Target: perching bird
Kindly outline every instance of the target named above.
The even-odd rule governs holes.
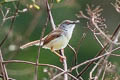
[[[23,49],[34,45],[38,45],[39,47],[39,45],[43,47],[41,48],[49,49],[61,58],[65,58],[59,54],[54,50],[57,50],[64,49],[67,45],[68,44],[70,39],[71,39],[73,31],[75,27],[75,24],[79,23],[79,20],[76,21],[66,20],[62,22],[58,27],[59,28],[57,28],[51,32],[40,41],[40,40],[33,41],[21,46],[20,48]]]

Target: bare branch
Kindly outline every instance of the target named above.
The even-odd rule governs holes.
[[[96,57],[100,55],[105,51],[108,51],[106,50],[107,46],[111,45],[109,43],[117,45],[116,44],[118,45],[120,43],[115,43],[114,40],[115,42],[115,37],[117,34],[118,37],[117,33],[119,33],[120,24],[117,28],[116,28],[111,38],[109,37],[107,37],[109,36],[105,34],[103,30],[106,30],[101,28],[104,27],[102,28],[106,28],[106,25],[104,23],[105,19],[101,17],[101,13],[102,9],[101,10],[99,5],[97,8],[96,8],[92,10],[89,5],[87,11],[87,12],[89,16],[90,19],[88,23],[87,21],[87,24],[88,28],[92,31],[96,39],[100,44],[102,47],[102,48],[99,53],[94,57]],[[100,37],[105,38],[107,38],[108,41],[107,41],[105,46],[104,47],[102,43],[101,45],[101,43],[98,39],[96,35],[98,35],[99,33]],[[77,78],[81,76],[89,67],[89,66],[93,64],[93,63],[95,61],[91,62],[81,71],[77,77]],[[117,38],[116,42],[118,40]],[[114,50],[110,51],[111,52]]]
[[[64,71],[67,71],[67,62],[66,58],[64,59],[63,60]],[[64,74],[64,80],[68,80],[68,75],[66,74]],[[60,51],[62,52],[61,53],[63,57],[65,57],[64,53],[64,49]]]
[[[83,65],[93,61],[97,61],[96,60],[101,58],[109,54],[110,53],[105,53],[107,54],[104,54],[95,58],[88,60],[75,66],[70,69],[73,70]]]
[[[55,28],[56,26],[54,22],[50,8],[48,1],[49,0],[45,0],[46,2],[47,9],[49,17],[53,30],[57,29]]]
[[[95,80],[99,79],[97,77],[93,77],[93,72],[95,72],[95,70],[99,65],[101,63],[102,59],[99,59],[101,60],[97,62],[95,66],[94,66],[90,72],[89,76],[90,78],[90,80],[94,79]]]
[[[77,63],[77,54],[74,48],[69,44],[68,43],[68,47],[73,51],[74,55],[74,60],[76,66]]]
[[[108,66],[106,64],[105,67],[102,77],[102,80],[104,80],[106,72]]]
[[[120,0],[116,0],[115,4],[111,3],[112,6],[113,4],[113,6],[119,14],[120,12]]]
[[[40,50],[41,46],[40,46],[42,38],[44,37],[44,33],[46,28],[48,24],[49,19],[48,16],[45,24],[42,30],[42,31],[39,43],[38,55],[37,56],[36,64],[39,64]],[[38,66],[36,66],[35,69],[35,77],[34,75],[35,79],[36,80],[38,80]]]
[[[56,26],[54,22],[50,8],[48,1],[49,0],[45,0],[48,12],[48,13],[50,20],[53,30],[57,29],[56,28]],[[65,58],[63,61],[64,70],[67,71],[67,62]],[[66,74],[64,74],[64,80],[68,80],[68,75]],[[65,57],[64,52],[64,50],[60,50],[63,57]]]
[[[60,73],[55,76],[51,79],[49,80],[54,80],[58,77],[69,72],[70,71],[64,71]],[[79,80],[80,79],[74,78],[75,80]]]
[[[0,50],[0,68],[1,72],[0,73],[2,73],[3,79],[4,80],[8,80],[8,76],[6,68],[4,64],[2,64],[3,60],[1,49]]]
[[[120,57],[120,55],[116,54],[110,54],[113,56]]]
[[[1,62],[4,64],[13,63],[19,63],[30,64],[36,66],[36,65],[41,66],[46,66],[50,67],[55,68],[58,70],[63,71],[61,72],[65,71],[61,68],[54,65],[48,64],[43,64],[41,63],[37,64],[33,62],[28,61],[16,60],[8,60],[10,61],[5,61]],[[76,79],[76,77],[69,73],[66,73],[74,79]]]
[[[104,54],[95,58],[85,61],[71,68],[66,71],[64,71],[60,73],[53,78],[55,78],[59,76],[69,72],[72,71],[77,68],[83,65],[93,61],[97,61],[96,60],[101,58],[109,54],[110,53],[105,53],[107,54]]]
[[[7,40],[8,36],[12,30],[14,22],[15,22],[16,16],[17,15],[20,2],[18,0],[17,8],[14,14],[14,16],[11,21],[10,27],[8,32],[3,39],[1,43],[0,41],[0,47],[3,45],[6,40]]]
[[[119,45],[120,43],[116,43],[112,41],[110,37],[108,37],[108,34],[107,36],[103,30],[105,30],[103,29],[107,27],[105,23],[104,24],[105,20],[101,15],[101,11],[102,11],[104,10],[99,7],[101,6],[97,6],[94,10],[93,8],[93,11],[89,5],[87,5],[87,12],[89,16],[89,24],[87,25],[90,25],[89,28],[94,28],[90,31],[99,32],[103,38],[107,39],[108,42],[114,44]],[[80,11],[80,14],[78,14],[78,19],[80,15],[81,17],[81,15],[84,16],[86,15],[82,14],[84,13]],[[82,17],[85,18],[86,20],[86,17]]]

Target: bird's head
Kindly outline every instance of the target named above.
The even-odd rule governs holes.
[[[59,28],[65,30],[69,30],[74,29],[76,23],[77,25],[79,22],[79,20],[74,21],[68,20],[66,20],[62,22],[59,26]]]

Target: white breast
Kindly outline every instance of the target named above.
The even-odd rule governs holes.
[[[47,44],[43,46],[43,48],[50,49],[53,47],[54,50],[58,50],[62,49],[66,47],[69,41],[67,37],[63,35],[51,41]]]

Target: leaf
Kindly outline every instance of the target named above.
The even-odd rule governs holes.
[[[13,2],[18,0],[4,0],[4,2]]]
[[[4,3],[17,1],[18,0],[2,0],[1,2],[0,0],[0,4],[4,4]]]
[[[39,10],[40,8],[37,4],[33,4],[34,7]]]
[[[30,9],[35,8],[38,10],[41,8],[36,4],[35,3],[30,5],[29,4],[29,8],[32,8]]]

